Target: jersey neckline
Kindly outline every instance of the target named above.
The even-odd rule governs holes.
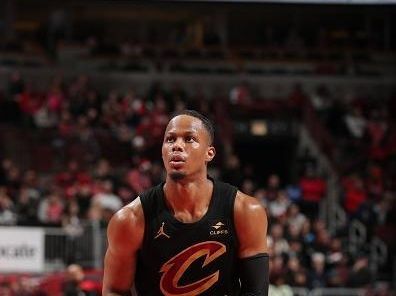
[[[160,193],[160,203],[166,215],[170,220],[173,224],[180,226],[186,227],[190,227],[194,226],[199,225],[207,220],[213,210],[217,191],[217,186],[216,182],[213,178],[209,177],[207,178],[212,181],[213,185],[213,188],[211,198],[209,203],[208,208],[204,215],[198,220],[194,222],[183,222],[177,219],[172,213],[165,201],[165,195],[164,188],[165,182],[162,182],[159,189]]]

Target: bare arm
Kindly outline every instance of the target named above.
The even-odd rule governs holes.
[[[261,204],[254,198],[240,192],[238,192],[235,202],[234,213],[234,219],[239,245],[238,255],[239,257],[239,275],[241,283],[241,296],[268,296],[269,276],[269,260],[267,244],[267,218],[265,210]]]
[[[144,216],[139,197],[137,199],[117,212],[110,221],[107,232],[108,236],[108,247],[104,261],[104,271],[103,288],[102,292],[103,296],[131,295],[130,291],[133,285],[136,267],[136,260],[137,252],[142,243],[144,232]]]
[[[239,242],[239,247],[238,254],[239,258],[244,258],[254,256],[260,253],[268,253],[267,242],[267,224],[268,226],[267,216],[264,207],[254,198],[238,191],[235,202],[234,211],[234,218],[236,230]]]

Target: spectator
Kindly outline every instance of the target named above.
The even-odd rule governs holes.
[[[306,260],[306,253],[302,242],[300,239],[292,238],[288,240],[289,245],[289,249],[288,256],[291,257],[298,256],[304,263]]]
[[[46,103],[48,107],[49,112],[59,115],[64,104],[65,99],[65,94],[63,93],[62,84],[62,78],[60,77],[56,77],[52,83],[49,90],[47,92],[46,99]]]
[[[290,202],[286,195],[287,194],[283,191],[279,191],[278,195],[274,201],[269,202],[268,206],[270,214],[270,215],[276,219],[285,216],[288,208],[290,204]]]
[[[66,249],[65,260],[67,264],[77,261],[75,260],[82,257],[81,252],[77,245],[78,240],[81,239],[84,232],[83,222],[79,216],[79,209],[78,204],[75,200],[71,200],[67,203],[62,220],[62,227],[67,234],[66,241]]]
[[[152,181],[151,183],[153,184],[157,184],[164,180],[164,171],[162,166],[159,162],[155,161],[157,162],[152,163],[151,169],[150,171],[151,175],[150,177]]]
[[[28,189],[27,187],[24,187],[20,190],[15,208],[18,221],[17,220],[18,225],[31,226],[38,224],[37,216],[37,212],[38,198],[40,196],[33,191]]]
[[[289,249],[289,245],[285,238],[284,239],[283,231],[284,233],[282,226],[279,224],[273,224],[270,230],[269,240],[269,244],[273,250],[275,255],[285,255],[288,253]]]
[[[10,286],[10,283],[8,282],[0,282],[0,295],[5,296],[14,296]]]
[[[137,195],[143,192],[150,187],[152,183],[151,182],[149,173],[151,168],[151,162],[147,160],[142,160],[139,165],[138,168],[134,168],[129,171],[126,176],[126,182],[136,195]]]
[[[83,281],[84,277],[84,273],[80,265],[74,264],[70,264],[67,268],[66,278],[62,288],[64,296],[88,296],[83,290],[81,286],[81,284]]]
[[[286,281],[286,282],[292,286],[297,287],[306,287],[307,283],[307,279],[306,270],[302,267],[299,259],[295,256],[291,256],[288,261],[287,264],[287,270],[285,275]]]
[[[382,197],[383,196],[385,187],[384,180],[385,179],[383,175],[384,174],[383,170],[380,166],[373,163],[373,164],[367,166],[367,176],[365,182],[367,190],[368,198],[374,201],[379,201]]]
[[[63,146],[63,140],[69,138],[75,134],[75,130],[76,126],[71,114],[68,110],[62,110],[61,112],[59,121],[58,126],[58,130],[60,138],[59,140],[61,141]]]
[[[316,236],[316,240],[313,247],[317,251],[324,253],[328,252],[329,248],[330,248],[331,238],[327,230],[328,229],[321,229],[317,231]]]
[[[278,175],[274,174],[270,175],[267,182],[266,195],[266,199],[270,202],[274,200],[278,197],[280,189],[280,179]]]
[[[86,148],[86,152],[83,156],[82,160],[92,164],[100,155],[100,146],[98,142],[95,134],[93,130],[89,127],[88,122],[88,118],[84,115],[78,116],[76,129],[77,135],[82,147]]]
[[[16,224],[17,216],[16,216],[14,203],[12,202],[11,197],[7,194],[6,189],[6,187],[0,187],[0,225],[11,225]]]
[[[48,225],[54,225],[59,226],[61,225],[64,208],[64,205],[58,193],[54,192],[51,192],[40,202],[38,210],[38,217],[41,223]]]
[[[358,139],[362,139],[364,135],[366,130],[367,122],[363,115],[363,111],[358,107],[354,107],[351,112],[350,112],[345,115],[345,123],[349,133],[353,138]]]
[[[288,185],[285,190],[289,200],[293,203],[297,203],[301,202],[301,189],[299,185],[294,183]]]
[[[93,185],[89,182],[91,181],[81,181],[83,182],[78,182],[75,186],[74,190],[74,195],[73,197],[76,201],[78,206],[79,212],[79,217],[83,219],[89,218],[87,216],[90,207],[93,194]]]
[[[306,273],[307,272],[300,272],[296,274],[295,275],[293,281],[294,282],[296,287],[305,288],[308,286],[308,277]]]
[[[34,124],[39,128],[51,128],[55,127],[58,122],[58,119],[55,113],[52,113],[49,109],[48,103],[47,102],[40,106],[40,108],[34,113],[33,118]]]
[[[277,254],[273,255],[275,256],[270,257],[270,264],[269,268],[270,272],[270,277],[269,279],[271,284],[276,282],[277,278],[284,275],[285,273],[284,259],[281,255]]]
[[[7,192],[10,196],[10,197],[14,199],[21,187],[22,181],[21,171],[20,168],[15,165],[11,162],[9,168],[6,169],[6,176]]]
[[[93,214],[95,216],[89,218],[93,220],[99,219],[105,226],[109,222],[114,213],[120,209],[123,205],[121,198],[115,194],[115,190],[113,182],[110,180],[105,180],[99,182],[98,192],[93,196],[90,209],[91,213],[87,215]]]
[[[302,202],[301,206],[304,214],[314,219],[317,217],[319,210],[319,204],[322,199],[326,193],[326,182],[323,178],[318,175],[317,171],[313,168],[308,168],[305,173],[305,174],[300,180],[299,184],[301,188],[302,194]]]
[[[350,271],[350,267],[348,265],[348,259],[346,255],[342,253],[340,258],[338,255],[332,256],[331,255],[327,257],[330,264],[329,270],[327,274],[328,274],[328,286],[333,287],[346,287],[349,276]]]
[[[245,178],[242,183],[241,186],[241,190],[244,192],[246,192],[246,194],[253,195],[255,190],[255,185],[252,179],[248,178]]]
[[[117,194],[120,198],[122,201],[123,205],[126,205],[133,201],[136,197],[133,192],[129,187],[125,185],[122,185],[118,187]]]
[[[344,256],[342,247],[342,243],[340,239],[336,237],[335,237],[331,239],[330,246],[329,250],[326,255],[326,261],[330,267],[338,264],[342,261]]]
[[[91,179],[88,173],[82,168],[80,163],[76,160],[74,159],[70,159],[67,165],[67,170],[63,172],[59,173],[55,176],[55,183],[66,191],[78,182],[81,182],[88,181]]]
[[[80,236],[83,232],[83,228],[81,219],[80,219],[78,203],[74,200],[70,200],[67,204],[62,219],[62,226],[67,234],[71,237],[76,237]]]
[[[243,106],[248,106],[250,105],[252,101],[251,92],[247,83],[243,82],[231,89],[229,97],[229,100],[232,105]]]
[[[371,274],[369,267],[368,258],[365,256],[361,256],[357,258],[352,267],[348,282],[348,286],[356,288],[361,288],[366,287],[370,284],[372,279]]]
[[[30,127],[34,127],[34,119],[37,113],[42,106],[43,102],[41,95],[33,91],[30,82],[24,88],[22,92],[16,96],[18,102],[19,108],[24,120],[25,126]]]
[[[34,282],[35,281],[30,278],[26,276],[19,277],[21,278],[16,279],[12,286],[12,295],[15,296],[26,296],[35,295],[37,291],[36,291]],[[4,295],[2,294],[0,293],[0,295]]]
[[[98,190],[99,190],[93,197],[93,202],[98,204],[104,209],[108,209],[112,211],[112,212],[116,212],[118,210],[122,207],[122,203],[120,197],[114,194],[114,185],[112,181],[107,179],[108,180],[100,181]]]
[[[361,205],[367,200],[367,196],[362,179],[356,175],[348,177],[343,180],[344,194],[344,206],[348,213],[352,215],[356,214]]]
[[[97,161],[96,166],[92,174],[95,179],[100,180],[104,180],[109,179],[115,181],[115,177],[114,174],[113,169],[108,159],[106,159],[102,158]]]
[[[305,215],[300,212],[300,209],[298,205],[293,203],[291,203],[288,208],[288,221],[289,225],[293,225],[296,228],[298,232],[300,232],[304,224],[307,219]]]
[[[312,245],[315,239],[316,238],[314,232],[312,231],[311,224],[311,223],[308,219],[303,223],[302,227],[301,232],[302,239],[303,237],[304,244],[308,245]]]
[[[323,122],[327,122],[327,121],[329,114],[330,109],[332,104],[332,100],[330,91],[326,85],[322,84],[316,88],[314,93],[310,95],[310,99],[312,104],[314,108],[317,112],[320,117],[323,121]]]
[[[274,284],[270,284],[269,287],[269,291],[268,295],[271,296],[292,296],[294,295],[292,290],[290,286],[287,284],[282,276],[278,276],[274,282]]]
[[[311,269],[309,273],[309,287],[312,288],[322,288],[326,286],[327,282],[327,278],[325,272],[325,258],[324,254],[320,253],[313,253],[311,257]]]

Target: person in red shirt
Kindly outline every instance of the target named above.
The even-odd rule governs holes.
[[[299,184],[301,189],[302,195],[302,211],[307,215],[312,218],[316,218],[318,213],[319,208],[319,204],[322,199],[326,193],[326,183],[324,179],[319,176],[314,168],[308,167],[306,170],[305,174],[300,180]]]
[[[343,182],[344,194],[344,206],[349,214],[355,214],[363,203],[367,200],[367,194],[363,182],[361,178],[355,175],[345,179]]]

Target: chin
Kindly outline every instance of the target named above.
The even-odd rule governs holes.
[[[174,172],[169,173],[170,178],[174,181],[178,181],[183,180],[186,176],[187,175],[183,172],[178,171],[174,171]]]

